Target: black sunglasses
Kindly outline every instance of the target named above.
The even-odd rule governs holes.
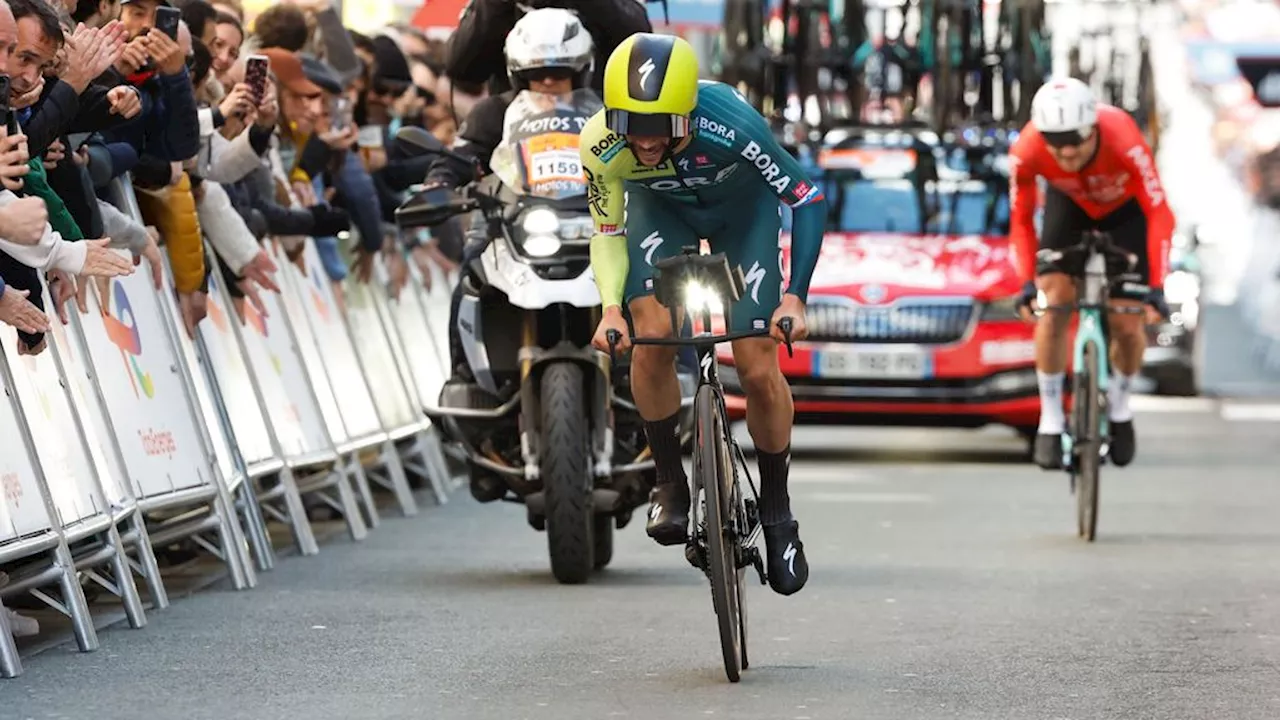
[[[1089,132],[1083,133],[1077,130],[1054,132],[1041,132],[1041,135],[1047,144],[1055,148],[1060,149],[1068,147],[1076,147],[1083,144],[1093,135],[1092,128]]]

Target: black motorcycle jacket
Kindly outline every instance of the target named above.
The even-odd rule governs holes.
[[[470,0],[460,16],[458,26],[449,40],[446,59],[446,73],[455,84],[477,88],[488,82],[490,94],[495,95],[511,88],[506,69],[504,48],[506,37],[522,13],[515,0]],[[609,55],[624,39],[638,32],[654,32],[645,5],[635,0],[530,0],[524,4],[535,9],[551,7],[575,11],[592,38],[596,55],[591,86],[602,97],[604,68]]]
[[[449,188],[458,188],[476,179],[476,163],[482,174],[489,174],[491,155],[503,140],[505,115],[516,94],[513,90],[487,97],[476,103],[459,129],[451,152],[471,162],[464,162],[460,159],[444,156],[437,158],[429,168],[425,185],[443,185]]]

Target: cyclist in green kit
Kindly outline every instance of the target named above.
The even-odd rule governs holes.
[[[777,141],[765,120],[736,90],[724,84],[698,80],[698,61],[689,43],[674,36],[639,33],[622,42],[609,57],[604,74],[604,107],[581,132],[580,149],[596,231],[591,241],[591,265],[602,297],[603,315],[592,343],[608,352],[607,332],[615,329],[624,337],[619,350],[631,347],[621,305],[627,300],[636,337],[659,338],[672,336],[669,312],[653,296],[653,264],[705,239],[744,273],[746,290],[732,310],[734,331],[770,329],[771,336],[735,340],[731,347],[747,403],[747,424],[756,449],[761,479],[760,512],[767,549],[767,574],[773,590],[786,596],[799,591],[808,579],[808,567],[787,491],[793,411],[791,391],[779,368],[777,344],[784,340],[776,320],[793,317],[793,341],[806,337],[804,310],[809,282],[819,255],[826,216],[824,196]],[[688,536],[690,493],[681,455],[678,414],[680,394],[674,363],[676,348],[645,345],[635,347],[630,376],[635,403],[644,419],[657,473],[646,530],[660,545],[684,545]],[[793,209],[790,279],[784,283],[779,239],[782,203]]]

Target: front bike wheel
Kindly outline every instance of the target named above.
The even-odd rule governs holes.
[[[717,617],[725,671],[730,682],[739,682],[743,663],[739,582],[736,558],[737,534],[733,523],[732,492],[732,468],[723,426],[717,408],[717,397],[711,386],[702,386],[697,392],[695,399],[695,437],[694,472],[704,489],[705,502],[708,573],[712,590],[713,604]]]
[[[1101,392],[1099,386],[1100,365],[1097,345],[1089,342],[1083,353],[1084,367],[1077,374],[1074,400],[1076,421],[1074,450],[1076,455],[1075,459],[1078,536],[1089,542],[1095,541],[1098,507],[1100,460],[1102,443],[1101,430]]]

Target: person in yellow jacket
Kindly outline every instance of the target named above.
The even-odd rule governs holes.
[[[173,169],[174,181],[170,186],[156,190],[137,189],[136,196],[144,221],[158,229],[171,263],[180,306],[189,336],[194,337],[195,326],[207,315],[207,277],[202,236],[189,176],[176,162]]]

